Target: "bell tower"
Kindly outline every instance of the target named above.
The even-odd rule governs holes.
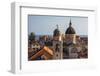
[[[53,58],[56,59],[62,59],[63,57],[63,53],[62,44],[62,40],[61,33],[60,33],[58,25],[55,25],[58,27],[54,30],[53,35],[53,47],[54,53]]]

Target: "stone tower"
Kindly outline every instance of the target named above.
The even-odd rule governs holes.
[[[61,33],[60,33],[58,25],[57,24],[57,28],[54,30],[53,35],[53,47],[54,53],[53,58],[56,59],[62,59],[63,57],[63,51],[62,47],[63,43],[62,45],[62,40]]]

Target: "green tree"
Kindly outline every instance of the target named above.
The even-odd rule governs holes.
[[[31,41],[35,40],[35,33],[33,32],[31,32],[29,36],[29,40]]]

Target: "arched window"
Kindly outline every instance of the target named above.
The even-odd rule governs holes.
[[[57,52],[61,51],[59,49],[59,44],[56,44],[55,51],[59,51]]]

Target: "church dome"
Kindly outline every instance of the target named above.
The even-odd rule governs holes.
[[[58,28],[58,24],[57,26],[57,29],[54,30],[53,35],[54,36],[59,36],[60,34],[60,32]]]
[[[66,31],[65,34],[75,34],[75,30],[74,29],[71,25],[72,25],[71,20],[70,21],[69,26]]]

